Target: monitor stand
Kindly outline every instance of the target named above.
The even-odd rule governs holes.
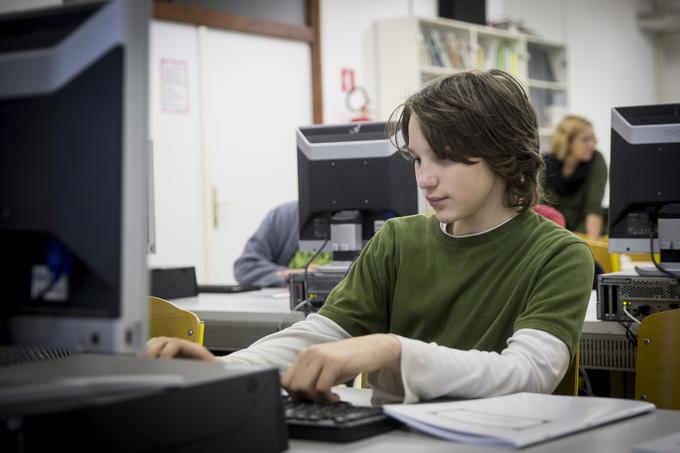
[[[670,278],[670,276],[653,266],[635,266],[635,271],[639,276],[650,277],[663,277]],[[670,273],[674,274],[676,278],[680,278],[680,262],[663,262],[658,264],[664,269]]]

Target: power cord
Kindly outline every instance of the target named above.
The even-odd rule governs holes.
[[[327,236],[323,243],[307,262],[304,267],[304,274],[303,278],[304,290],[304,298],[303,302],[308,302],[309,304],[310,311],[314,311],[312,305],[310,300],[309,302],[308,290],[309,286],[308,277],[308,271],[309,267],[320,253],[322,252],[328,243],[330,238],[331,237]]]
[[[585,394],[585,396],[593,396],[592,384],[586,369],[582,366],[579,367],[579,372],[582,378],[582,382],[583,382],[585,388],[583,389]]]
[[[631,305],[632,304],[628,301],[623,301],[622,304],[622,309],[626,316],[633,322],[641,325],[641,321],[639,320],[635,317],[628,311],[627,307]]]
[[[633,323],[632,321],[628,321],[624,323],[623,321],[618,320],[618,322],[625,330],[626,338],[629,342],[635,351],[637,347],[637,335],[632,332],[631,327]]]
[[[303,280],[304,288],[304,299],[292,308],[290,313],[283,317],[278,326],[277,331],[281,331],[283,329],[283,325],[286,324],[297,311],[301,311],[305,314],[305,318],[310,313],[314,311],[311,303],[308,298],[308,271],[309,267],[316,258],[323,250],[326,246],[329,240],[328,236],[321,246],[311,257],[306,263],[304,267],[304,276]],[[304,310],[308,307],[308,311]]]
[[[648,213],[650,224],[650,257],[652,262],[657,270],[666,275],[674,279],[680,287],[680,275],[675,274],[665,269],[658,262],[657,264],[654,254],[653,243],[655,227],[656,225],[658,229],[658,222],[657,218],[656,213]]]
[[[310,305],[308,299],[307,301],[306,299],[294,306],[290,313],[287,314],[279,323],[277,328],[277,332],[283,330],[283,326],[291,319],[295,312],[300,311],[298,310],[304,309],[305,305]],[[307,313],[302,310],[305,314],[305,318],[307,314]]]

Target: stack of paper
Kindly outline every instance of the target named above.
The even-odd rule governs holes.
[[[409,405],[387,405],[383,407],[387,414],[415,428],[436,436],[455,441],[480,444],[490,444],[523,447],[594,427],[654,410],[654,404],[632,400],[592,397],[576,397],[527,393],[518,393],[510,395],[473,400]]]

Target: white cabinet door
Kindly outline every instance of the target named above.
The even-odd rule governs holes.
[[[153,143],[156,252],[148,257],[149,265],[153,267],[195,266],[199,276],[204,273],[204,216],[201,199],[202,176],[200,162],[201,137],[200,132],[200,105],[198,101],[198,81],[197,32],[195,26],[164,21],[153,20],[151,27],[149,78],[150,137]],[[173,67],[183,72],[176,77],[164,70],[164,62],[171,62]],[[169,102],[182,98],[177,108],[170,108]],[[176,96],[171,99],[172,93],[164,88],[177,88]]]
[[[245,244],[269,209],[278,204],[297,198],[297,164],[295,131],[297,126],[312,124],[310,47],[307,43],[204,28],[200,27],[198,32],[202,107],[202,132],[207,180],[210,187],[203,194],[209,198],[206,208],[209,225],[206,231],[206,260],[208,267],[205,277],[206,282],[233,282],[233,263],[240,254]]]

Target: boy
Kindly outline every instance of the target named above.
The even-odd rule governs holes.
[[[330,388],[366,370],[377,402],[414,402],[441,397],[480,397],[526,391],[550,393],[562,378],[578,345],[593,276],[593,258],[585,242],[529,209],[540,199],[543,162],[539,153],[536,117],[524,91],[515,79],[500,70],[454,74],[437,80],[409,98],[392,117],[390,135],[400,130],[406,143],[395,143],[413,163],[418,185],[434,211],[434,216],[411,216],[389,220],[368,243],[346,277],[334,290],[318,313],[289,328],[260,340],[249,348],[218,360],[203,348],[174,339],[160,338],[149,340],[147,354],[153,357],[183,356],[234,363],[265,364],[283,369],[282,384],[295,397],[319,401],[336,399]]]

